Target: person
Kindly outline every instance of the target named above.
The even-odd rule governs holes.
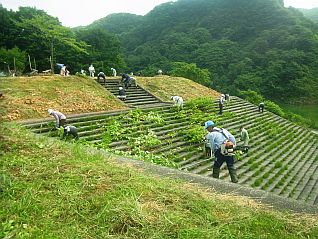
[[[104,81],[105,83],[106,77],[106,76],[104,72],[100,71],[97,76],[98,81],[102,78]]]
[[[116,69],[112,68],[111,67],[112,74],[115,78],[117,76],[117,72]]]
[[[236,170],[234,166],[234,156],[231,154],[226,154],[224,150],[224,146],[225,144],[225,149],[227,149],[226,145],[232,145],[232,147],[233,151],[236,144],[236,142],[235,137],[228,131],[226,129],[222,129],[215,127],[215,125],[213,121],[210,120],[205,122],[205,129],[209,132],[207,136],[206,137],[210,145],[212,152],[215,156],[215,159],[213,167],[213,174],[212,174],[214,178],[219,178],[220,169],[223,163],[226,162],[232,182],[237,184],[238,180]]]
[[[204,150],[206,158],[211,158],[212,156],[212,151],[211,146],[208,140],[208,134],[204,137],[205,141]]]
[[[65,75],[63,76],[69,76],[70,71],[67,69],[70,67],[66,66],[65,67],[65,73],[64,71]]]
[[[124,83],[125,89],[128,89],[131,79],[129,75],[125,73],[122,75],[122,82]]]
[[[259,112],[263,113],[264,109],[265,105],[264,107],[264,102],[262,102],[260,103],[258,108]]]
[[[61,76],[65,76],[66,72],[66,67],[64,64],[61,68],[60,73]]]
[[[182,97],[178,96],[172,96],[171,99],[172,100],[174,101],[174,106],[176,106],[180,108],[183,108],[183,102],[184,102]]]
[[[124,87],[119,87],[119,95],[117,97],[122,100],[125,101],[126,99],[126,94],[125,89],[122,88]]]
[[[245,126],[241,126],[240,129],[240,140],[243,141],[243,149],[242,151],[246,153],[248,152],[249,146],[248,147],[249,143],[249,136],[248,131],[243,127]]]
[[[80,73],[81,71],[81,75],[84,75],[85,77],[86,74],[84,69],[81,69]]]
[[[78,140],[79,139],[78,132],[77,128],[74,126],[68,125],[70,126],[65,126],[64,128],[64,132],[61,138],[62,139],[63,139],[69,135],[71,135],[76,139],[74,140]]]
[[[91,64],[89,68],[90,76],[90,77],[94,77],[95,71],[95,69],[93,65]]]
[[[219,114],[222,115],[223,113],[223,108],[225,99],[225,95],[223,94],[221,94],[219,101]]]
[[[58,111],[56,111],[52,109],[48,109],[48,114],[53,116],[55,118],[56,122],[56,128],[59,128],[64,126],[66,122],[66,116],[60,112]]]
[[[161,69],[158,70],[158,75],[162,75],[162,73],[163,73]]]
[[[225,94],[225,100],[227,103],[230,102],[230,95],[229,94]]]

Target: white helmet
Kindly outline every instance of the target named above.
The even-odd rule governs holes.
[[[124,87],[119,87],[119,90],[122,90],[123,88]]]
[[[48,113],[50,116],[53,112],[53,109],[48,109]]]

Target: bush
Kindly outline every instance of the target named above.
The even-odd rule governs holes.
[[[286,116],[284,111],[280,106],[273,102],[268,100],[267,99],[264,103],[265,105],[265,109],[269,111],[282,117]]]
[[[176,76],[183,77],[190,79],[198,83],[206,86],[210,86],[212,84],[211,79],[211,75],[208,69],[202,69],[198,68],[196,64],[194,63],[191,64],[183,62],[174,62],[172,65],[172,69],[170,73],[172,76]]]
[[[187,140],[192,143],[199,143],[203,141],[204,137],[206,134],[206,132],[202,126],[196,125],[190,125],[184,132],[185,135]]]
[[[244,99],[251,103],[255,104],[256,105],[260,104],[259,103],[264,101],[264,100],[263,96],[256,92],[251,90],[247,90],[249,91],[239,91],[239,96]]]

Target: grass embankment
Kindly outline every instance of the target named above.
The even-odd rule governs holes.
[[[202,97],[209,97],[216,98],[221,94],[211,89],[201,85],[188,79],[180,77],[174,77],[168,76],[162,75],[164,76],[146,77],[137,77],[137,81],[140,85],[153,94],[159,98],[164,101],[170,101],[171,96],[176,96],[174,95],[182,96],[184,100],[188,100],[197,98]]]
[[[52,108],[67,114],[83,113],[113,110],[126,108],[117,98],[109,93],[100,85],[91,79],[73,76],[68,77],[54,76],[37,76],[33,77],[0,78],[0,88],[4,93],[4,98],[0,99],[1,108],[0,111],[2,120],[16,120],[48,117],[47,112],[47,108]]]
[[[118,165],[110,158],[97,153],[90,153],[82,146],[74,144],[70,146],[58,141],[51,141],[46,138],[38,138],[24,130],[10,123],[0,124],[0,131],[4,134],[0,139],[1,165],[1,177],[0,218],[1,224],[0,237],[9,238],[158,238],[300,238],[318,238],[318,218],[313,216],[288,214],[265,208],[246,198],[221,195],[205,189],[168,179],[161,179],[150,175],[126,165]]]
[[[287,111],[300,115],[305,118],[312,120],[314,123],[315,121],[315,128],[318,129],[318,105],[291,105],[281,104],[281,107]]]

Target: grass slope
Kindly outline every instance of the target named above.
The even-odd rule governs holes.
[[[0,238],[120,238],[252,238],[318,238],[318,217],[306,215],[296,215],[274,211],[259,205],[249,199],[227,195],[221,195],[208,190],[172,180],[158,178],[144,173],[127,165],[118,165],[110,158],[97,153],[88,152],[84,146],[76,145],[67,145],[62,142],[50,140],[44,137],[38,138],[17,126],[10,123],[5,123],[0,126],[1,137],[0,144],[1,159],[0,164],[1,175],[0,180],[1,193],[0,202]]]
[[[164,76],[148,77],[138,77],[137,80],[138,84],[139,84],[147,90],[159,98],[164,101],[170,101],[171,96],[177,95],[182,96],[184,100],[194,99],[200,97],[209,97],[216,98],[221,94],[211,89],[194,82],[188,79],[180,77],[174,77],[168,76],[162,75]]]
[[[52,108],[67,114],[113,110],[126,108],[119,100],[108,92],[101,86],[91,79],[73,76],[67,77],[67,78],[59,76],[37,76],[33,77],[0,78],[0,86],[6,96],[2,99],[0,99],[1,109],[0,111],[2,119],[11,120],[38,118],[47,117],[47,109]]]

